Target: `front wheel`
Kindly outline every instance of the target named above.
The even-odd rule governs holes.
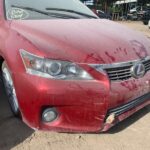
[[[11,109],[13,113],[16,117],[20,117],[20,112],[17,98],[16,93],[16,92],[13,81],[9,68],[5,61],[4,61],[2,65],[2,74],[4,86],[6,93],[8,97],[8,99]]]

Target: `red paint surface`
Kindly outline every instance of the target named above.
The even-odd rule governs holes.
[[[142,58],[146,56],[150,56],[150,41],[143,36],[116,23],[106,20],[89,19],[75,20],[71,19],[67,20],[59,19],[61,20],[55,20],[5,21],[3,13],[2,0],[0,0],[0,56],[5,59],[11,70],[23,119],[30,127],[39,129],[48,130],[79,132],[96,132],[108,129],[104,122],[108,109],[122,105],[146,93],[150,92],[150,85],[145,84],[148,80],[150,83],[150,75],[149,71],[143,78],[119,82],[110,82],[107,76],[98,72],[94,69],[90,68],[88,64],[106,64],[130,61]],[[22,60],[19,53],[19,49],[24,49],[36,55],[43,56],[47,58],[65,60],[75,62],[88,71],[95,79],[94,81],[62,81],[52,80],[30,75],[26,73]],[[56,107],[60,115],[60,117],[54,123],[44,124],[41,121],[41,112],[43,107],[48,106]],[[146,105],[150,105],[150,100],[137,108],[126,113],[120,120],[121,121]]]

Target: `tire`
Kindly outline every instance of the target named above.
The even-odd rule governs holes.
[[[6,62],[4,61],[2,65],[2,75],[4,87],[8,98],[8,101],[10,105],[12,112],[14,115],[15,116],[20,118],[21,116],[20,110],[19,107],[18,100],[16,94],[16,92],[13,81],[10,70]]]
[[[143,22],[144,25],[148,25],[148,22],[146,21]]]

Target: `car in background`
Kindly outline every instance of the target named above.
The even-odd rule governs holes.
[[[148,23],[150,19],[150,8],[148,9],[147,10],[144,14],[143,17],[143,23],[146,25],[148,25]]]
[[[138,11],[142,8],[139,6],[137,6],[129,10],[129,13],[139,12]]]
[[[134,13],[128,13],[127,16],[127,20],[131,20],[134,21],[138,20],[138,16],[136,12],[132,12]]]
[[[144,13],[147,8],[148,7],[142,6],[136,6],[136,7],[129,10],[129,13],[136,13],[134,12],[138,13],[138,12],[142,13],[143,12]]]
[[[138,6],[130,10],[129,11],[129,12],[127,16],[128,16],[128,19],[133,20],[142,20],[144,14],[147,10],[147,7],[143,6]]]
[[[116,124],[124,120],[139,110],[150,105],[150,40],[141,34],[112,21],[104,19],[100,19],[88,8],[78,0],[4,0],[0,0],[0,71],[4,86],[10,106],[14,115],[21,118],[29,126],[34,129],[62,132],[99,132],[106,131]]]
[[[103,12],[105,11],[97,10],[96,12],[99,18],[106,19],[112,20],[110,19],[112,19],[111,15],[108,15],[110,14]]]

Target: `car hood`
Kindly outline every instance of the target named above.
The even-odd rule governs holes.
[[[62,19],[57,20],[38,20],[32,21],[28,20],[20,21],[12,21],[11,28],[16,31],[32,44],[48,58],[56,59],[67,60],[80,63],[96,63],[107,64],[111,63],[128,61],[137,59],[145,57],[150,55],[150,43],[149,39],[143,36],[139,33],[137,33],[117,23],[108,20],[102,19],[67,19],[69,20]]]

